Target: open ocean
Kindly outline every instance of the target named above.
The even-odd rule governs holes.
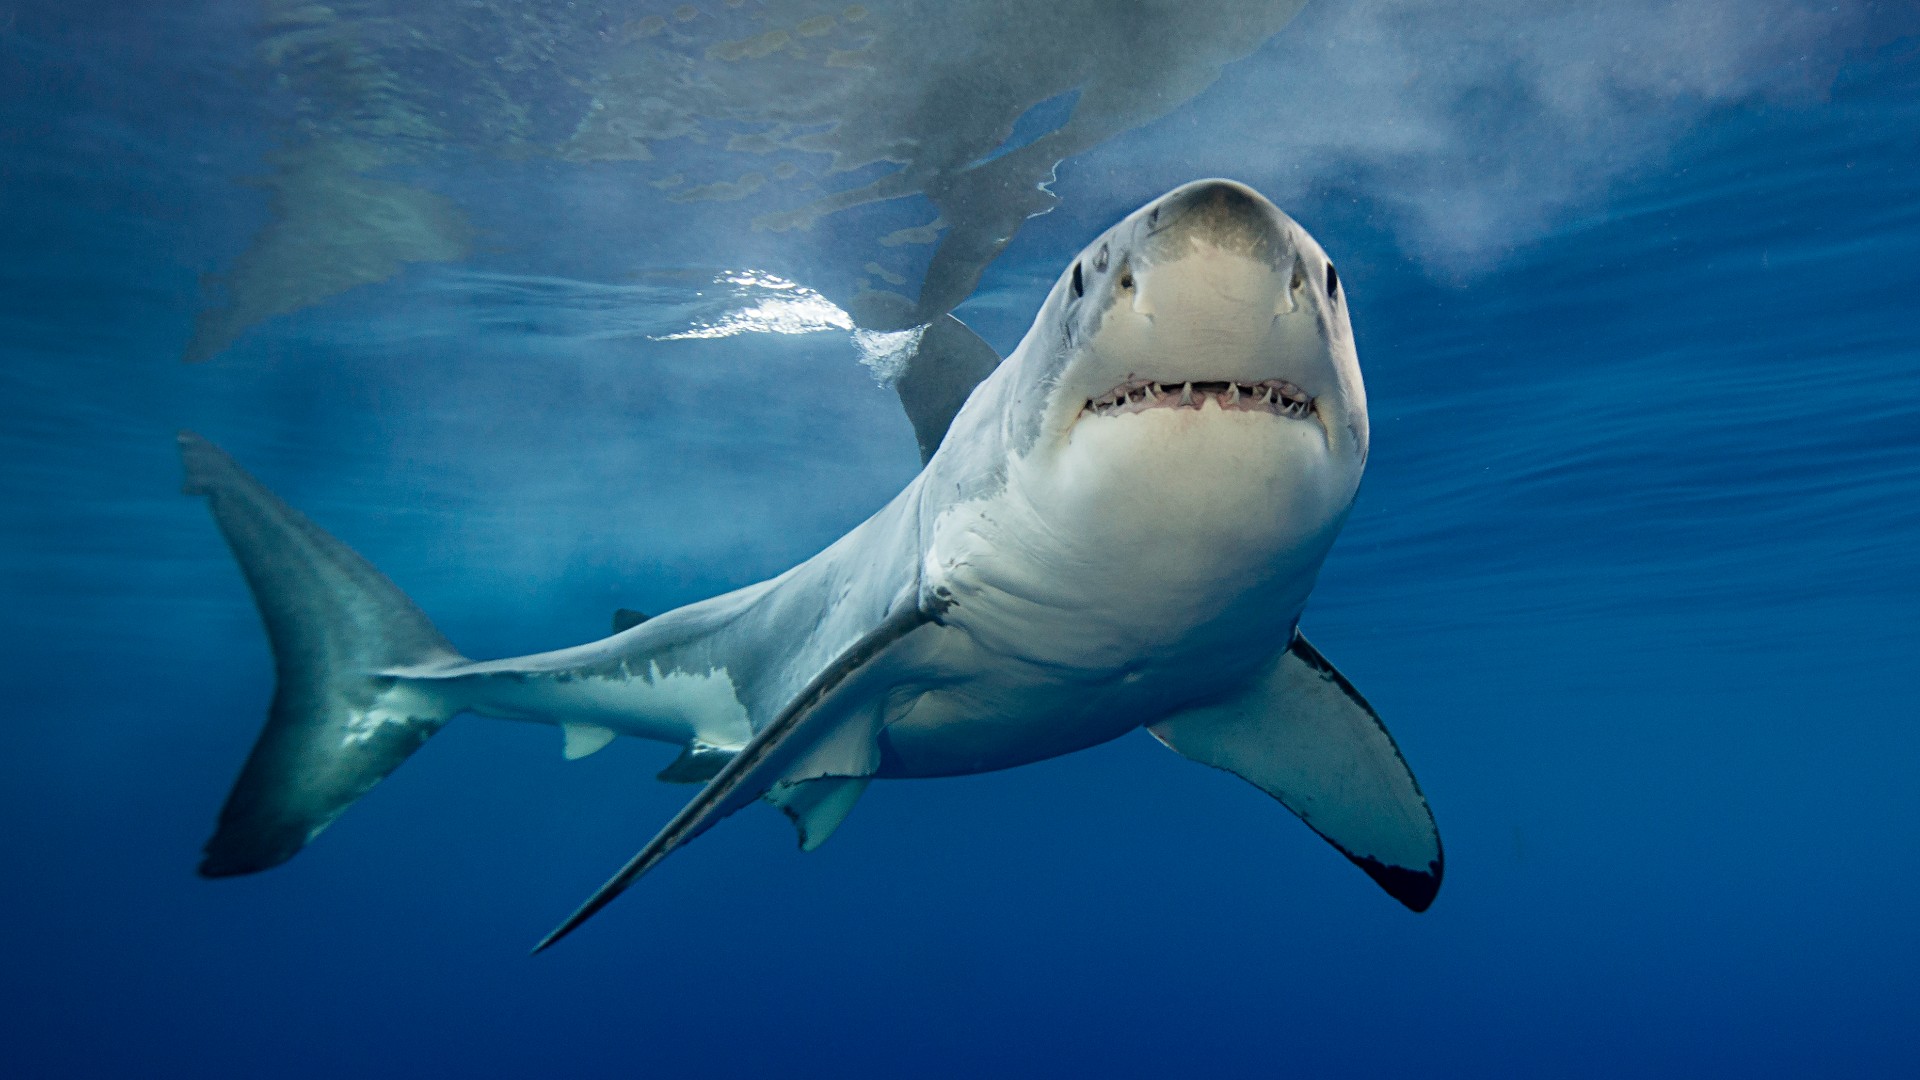
[[[232,881],[196,877],[199,849],[260,724],[274,676],[257,614],[203,503],[181,496],[175,431],[198,430],[396,580],[467,655],[508,656],[600,637],[615,607],[660,611],[781,572],[875,511],[917,472],[913,433],[840,309],[854,289],[925,274],[931,248],[899,237],[937,217],[922,195],[861,205],[791,230],[752,220],[888,174],[885,161],[835,175],[819,154],[653,130],[645,156],[582,150],[580,94],[611,95],[614,76],[511,81],[512,140],[455,59],[511,67],[524,34],[535,74],[607,61],[589,41],[650,41],[711,64],[721,37],[794,49],[888,19],[894,4],[641,4],[346,4],[329,30],[285,2],[0,2],[0,632],[7,698],[0,743],[0,1072],[11,1077],[1913,1076],[1920,1011],[1920,461],[1920,10],[1910,3],[1672,0],[1532,6],[1513,0],[1322,0],[1056,164],[1053,211],[1027,220],[955,313],[1007,352],[1063,266],[1105,226],[1176,183],[1220,174],[1257,186],[1316,235],[1346,284],[1374,422],[1369,472],[1302,626],[1385,716],[1430,800],[1448,848],[1447,882],[1430,912],[1406,912],[1257,789],[1176,759],[1144,733],[1030,767],[971,778],[876,784],[829,845],[802,855],[781,815],[755,806],[706,836],[551,953],[526,952],[678,809],[691,790],[653,781],[673,750],[633,740],[567,763],[550,728],[463,717],[285,867]],[[1015,143],[1089,105],[1123,56],[1023,114]],[[713,131],[806,133],[864,116],[857,95],[811,128],[728,105]],[[389,195],[429,223],[400,248],[347,220]],[[307,148],[349,138],[384,155],[315,185]],[[285,59],[325,36],[332,61]],[[319,282],[315,264],[371,264]]]

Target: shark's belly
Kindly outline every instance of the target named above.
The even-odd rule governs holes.
[[[1116,427],[1123,440],[1077,468],[1075,484],[1051,484],[1016,461],[1003,489],[932,513],[921,571],[924,594],[939,605],[940,628],[925,638],[888,706],[881,744],[885,775],[949,775],[1006,768],[1078,750],[1241,688],[1287,645],[1352,491],[1324,480],[1313,453],[1286,453],[1291,441],[1318,439],[1317,431],[1238,422],[1241,418],[1191,414]],[[1165,438],[1182,446],[1181,469],[1165,473]]]
[[[1013,679],[982,679],[918,692],[905,702],[901,714],[882,729],[879,739],[882,777],[913,778],[961,775],[1005,769],[1079,750],[1120,736],[1146,722],[1139,710],[1089,707],[1110,697],[1110,689]]]
[[[1272,648],[1244,637],[1240,648],[1228,645],[1139,656],[1111,668],[1070,668],[987,652],[962,629],[935,628],[921,644],[911,677],[899,681],[886,707],[887,719],[878,736],[882,777],[915,778],[971,774],[1010,768],[1084,749],[1115,738],[1173,712],[1239,689],[1286,640],[1274,633]]]

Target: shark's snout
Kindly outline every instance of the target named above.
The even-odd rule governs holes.
[[[1150,261],[1174,261],[1202,247],[1240,255],[1277,267],[1292,259],[1293,249],[1281,211],[1257,191],[1233,181],[1212,179],[1192,182],[1169,193],[1148,209],[1144,217],[1143,255]]]

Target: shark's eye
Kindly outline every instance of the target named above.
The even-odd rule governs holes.
[[[1122,272],[1118,282],[1119,287],[1124,290],[1129,290],[1133,288],[1135,283],[1135,279],[1130,270]]]
[[[1329,299],[1335,299],[1338,291],[1339,281],[1337,273],[1333,264],[1329,262],[1326,268],[1326,288]]]
[[[1077,261],[1072,268],[1070,286],[1071,295],[1077,299],[1083,295],[1083,283],[1081,266]]]

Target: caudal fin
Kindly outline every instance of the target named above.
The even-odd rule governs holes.
[[[179,435],[187,494],[204,496],[253,593],[274,654],[277,684],[267,721],[220,814],[198,871],[209,878],[258,872],[286,861],[432,736],[456,710],[419,684],[382,674],[393,668],[459,662],[462,658],[401,591],[372,565],[272,494],[217,447],[191,432]]]

